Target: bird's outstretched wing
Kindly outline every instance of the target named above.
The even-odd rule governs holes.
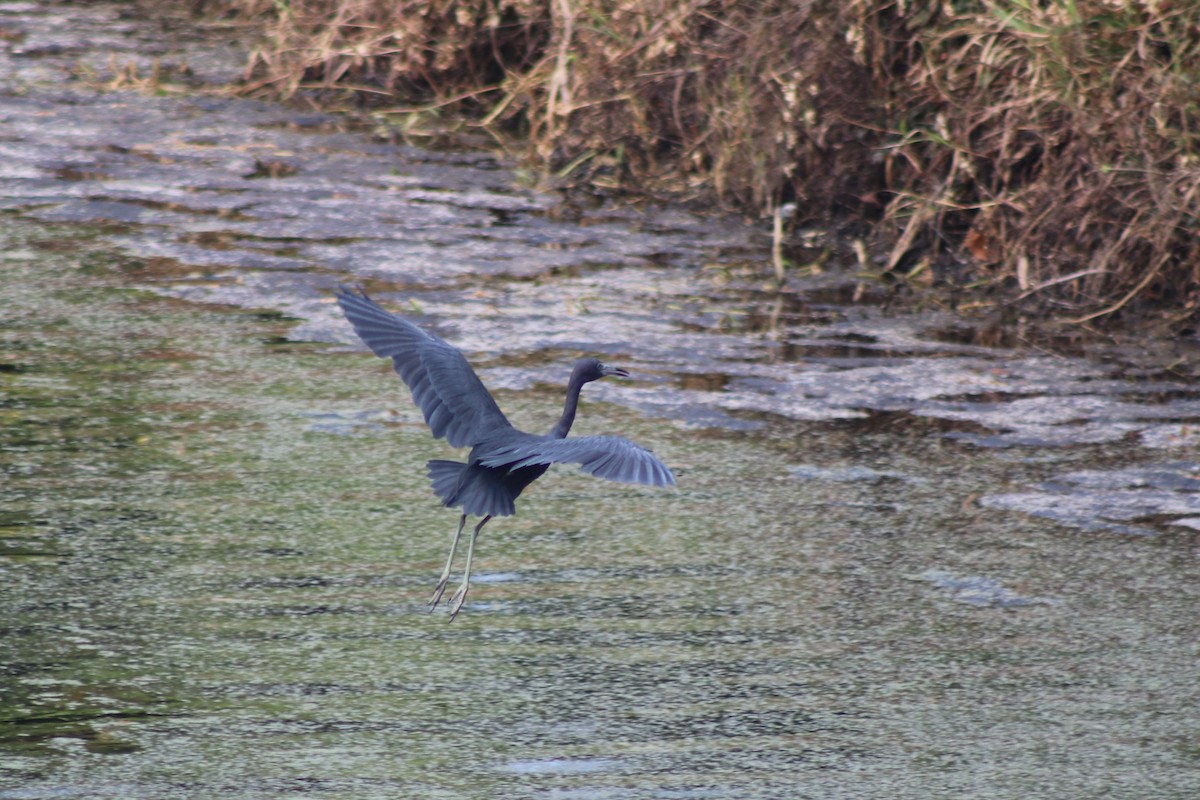
[[[670,469],[650,451],[622,437],[605,435],[558,439],[542,437],[524,437],[490,447],[478,460],[484,466],[518,468],[535,465],[548,465],[554,463],[578,463],[584,471],[599,477],[622,482],[661,486],[675,485],[675,479]]]
[[[415,401],[435,437],[444,437],[454,447],[473,445],[488,434],[511,426],[483,384],[460,352],[443,340],[408,321],[385,310],[364,294],[355,293],[345,287],[340,287],[337,296],[338,303],[359,336],[378,357],[391,357],[396,371],[411,390]]]

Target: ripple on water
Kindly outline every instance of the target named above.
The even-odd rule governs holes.
[[[1084,470],[1061,473],[1027,491],[984,495],[979,502],[983,507],[1030,514],[1089,531],[1100,531],[1150,537],[1158,533],[1162,524],[1190,524],[1186,520],[1200,513],[1200,463],[1184,461],[1101,470]]]
[[[954,601],[975,606],[1007,609],[1033,605],[1056,605],[1061,602],[1056,598],[1024,596],[1006,587],[997,580],[977,575],[960,575],[942,570],[929,570],[921,575],[920,579],[931,583],[947,592]]]
[[[504,771],[527,775],[548,774],[581,774],[598,772],[611,771],[617,766],[617,762],[612,759],[602,758],[551,758],[534,760],[519,760],[506,763],[500,768]]]

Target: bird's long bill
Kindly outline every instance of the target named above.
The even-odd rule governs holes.
[[[630,377],[630,373],[625,369],[617,367],[611,367],[606,365],[602,367],[604,376]]]

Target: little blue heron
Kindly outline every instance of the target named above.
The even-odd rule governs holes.
[[[481,529],[492,517],[514,515],[516,497],[554,463],[578,463],[584,471],[610,480],[659,486],[674,485],[673,472],[650,451],[620,436],[587,436],[568,439],[583,384],[609,376],[629,377],[627,370],[606,366],[595,358],[585,357],[576,361],[567,385],[565,406],[561,418],[545,436],[514,429],[462,354],[447,342],[383,308],[365,294],[341,287],[337,295],[339,305],[361,339],[378,357],[391,357],[395,370],[410,389],[435,438],[444,438],[454,447],[472,447],[467,463],[436,459],[426,463],[433,490],[447,507],[463,509],[444,569],[429,605],[431,611],[439,604],[450,578],[454,555],[469,514],[482,517],[472,533],[462,582],[450,600],[450,620],[458,616],[468,592],[475,543]]]

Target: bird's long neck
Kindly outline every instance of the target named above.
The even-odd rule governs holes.
[[[548,435],[552,438],[566,438],[575,418],[576,412],[581,391],[585,382],[578,373],[573,373],[568,384],[564,409],[561,417]]]

